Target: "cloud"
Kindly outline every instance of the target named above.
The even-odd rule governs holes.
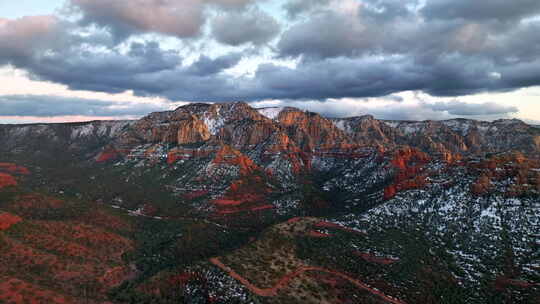
[[[73,23],[53,16],[29,17],[13,20],[0,19],[0,65],[9,64],[28,72],[32,78],[66,85],[72,90],[87,90],[114,93],[130,90],[141,96],[160,96],[175,100],[224,102],[238,99],[253,102],[271,99],[300,101],[376,97],[407,91],[421,91],[436,96],[459,96],[479,93],[508,91],[540,84],[540,21],[526,17],[537,16],[536,5],[530,4],[531,12],[509,8],[498,1],[482,1],[486,14],[502,18],[490,18],[467,14],[442,15],[437,6],[458,10],[476,8],[470,1],[429,1],[422,9],[419,1],[363,0],[320,0],[313,2],[291,0],[283,7],[290,16],[303,17],[288,19],[281,36],[279,25],[259,7],[256,0],[117,0],[70,0],[82,15],[81,23]],[[126,40],[121,39],[134,34],[151,32],[175,37],[180,39],[198,37],[206,23],[212,32],[201,36],[202,44],[214,38],[226,45],[240,46],[228,53],[231,48],[221,45],[215,51],[203,46],[195,53],[165,49],[162,36],[145,35]],[[248,57],[258,64],[253,74],[233,76],[227,72]],[[271,45],[263,52],[249,52],[253,46]],[[287,59],[294,64],[279,64]],[[524,6],[530,2],[519,0]],[[216,16],[215,21],[206,22]]]
[[[286,100],[258,102],[254,105],[258,107],[279,106],[289,106],[303,109],[318,113],[326,117],[338,118],[367,115],[372,115],[376,118],[386,120],[410,120],[414,121],[433,120],[444,120],[465,117],[476,119],[491,120],[511,117],[508,115],[518,112],[518,108],[505,106],[490,102],[486,103],[473,104],[457,101],[426,101],[421,99],[404,101],[402,96],[396,95],[389,95],[376,98],[348,99],[334,99],[326,101],[306,101]]]
[[[385,97],[365,99],[333,99],[325,102],[319,101],[299,101],[291,100],[269,101],[256,103],[257,107],[274,106],[291,106],[318,113],[325,117],[332,118],[341,118],[367,115],[371,115],[378,119],[387,120],[409,120],[420,121],[428,119],[439,120],[451,119],[457,117],[444,112],[436,111],[417,102],[413,103],[405,103],[393,101],[392,97],[386,96]]]
[[[446,102],[424,103],[424,107],[425,106],[436,111],[442,111],[447,112],[452,115],[464,116],[493,115],[499,115],[515,113],[519,112],[518,108],[514,106],[506,106],[500,105],[496,103],[490,102],[477,104],[461,102],[462,101],[449,101],[451,102]]]
[[[213,36],[221,43],[233,46],[237,46],[251,42],[254,45],[261,45],[266,43],[273,39],[280,31],[280,26],[274,18],[259,10],[253,10],[246,12],[231,12],[217,17],[213,20],[212,27]]]
[[[374,42],[370,36],[368,29],[352,18],[347,17],[333,11],[319,12],[306,21],[292,27],[283,34],[277,46],[281,56],[297,56],[304,55],[327,58],[327,57],[350,56],[358,55],[371,46]]]
[[[7,58],[15,58],[27,56],[33,51],[37,49],[43,49],[52,42],[50,41],[55,39],[55,34],[58,32],[59,20],[52,16],[34,16],[30,17],[24,17],[17,19],[4,19],[0,18],[0,64],[5,63]]]
[[[0,96],[0,116],[49,117],[78,115],[77,116],[105,117],[138,116],[145,115],[151,112],[167,110],[168,108],[162,104],[158,104],[134,102],[117,102],[77,98],[59,97],[55,96],[23,95],[11,95],[7,96]]]
[[[70,0],[71,7],[82,14],[81,25],[88,25],[92,24],[108,28],[119,41],[132,34],[152,32],[182,38],[195,37],[199,35],[206,21],[205,10],[209,5],[227,9],[243,8],[252,1],[250,0],[132,0]]]
[[[187,73],[198,76],[206,76],[220,73],[224,70],[231,68],[237,65],[242,58],[242,54],[238,53],[231,53],[212,59],[206,56],[200,56],[198,60],[193,63],[187,70]]]
[[[214,58],[203,56],[188,66],[184,59],[174,51],[163,50],[157,42],[131,43],[127,52],[116,49],[105,51],[92,51],[82,47],[52,49],[39,56],[31,56],[23,60],[13,61],[17,67],[28,70],[35,78],[65,84],[74,90],[89,90],[115,93],[131,90],[140,96],[157,95],[174,100],[223,102],[235,100],[255,101],[269,99],[323,100],[332,98],[382,96],[407,90],[420,90],[434,95],[447,96],[464,95],[485,91],[506,90],[536,83],[537,69],[540,63],[505,67],[496,67],[489,61],[457,55],[442,56],[428,65],[408,56],[347,58],[342,57],[300,61],[295,68],[270,63],[259,65],[253,77],[249,76],[234,77],[226,73],[227,69],[234,67],[242,57],[239,53],[232,53]],[[498,71],[501,77],[494,77],[494,73]]]
[[[295,18],[302,14],[311,12],[314,10],[322,7],[329,4],[332,0],[312,0],[308,1],[300,0],[290,0],[284,4],[283,7],[287,13],[290,18]]]
[[[422,10],[422,14],[428,18],[451,19],[485,20],[494,19],[501,21],[516,21],[524,17],[533,16],[540,13],[540,2],[535,0],[515,0],[511,1],[501,0],[477,1],[460,0],[430,0]]]

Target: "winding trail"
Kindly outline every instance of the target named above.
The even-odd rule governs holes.
[[[307,266],[301,267],[295,271],[284,276],[272,287],[263,289],[253,285],[245,278],[229,267],[224,264],[217,258],[211,258],[210,262],[221,269],[226,272],[232,277],[241,283],[252,292],[260,296],[267,297],[276,296],[279,290],[285,288],[291,280],[305,272],[312,271],[316,271],[328,273],[347,280],[359,288],[366,290],[374,295],[378,296],[389,303],[396,304],[406,304],[406,303],[398,299],[386,295],[380,291],[373,288],[345,274],[335,271],[323,268]]]

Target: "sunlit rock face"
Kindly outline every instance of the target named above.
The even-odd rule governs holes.
[[[375,293],[382,292],[401,297],[408,303],[424,303],[428,298],[417,298],[434,281],[465,290],[524,288],[513,292],[523,299],[530,297],[538,271],[530,253],[537,252],[538,216],[540,189],[540,129],[515,120],[484,122],[461,119],[442,121],[382,121],[370,116],[331,118],[293,108],[253,108],[246,103],[190,104],[171,111],[152,113],[139,120],[61,124],[0,125],[0,223],[0,232],[32,227],[37,240],[48,239],[64,260],[65,253],[93,255],[113,263],[92,277],[102,289],[131,285],[121,283],[138,275],[131,265],[122,265],[122,252],[131,251],[133,245],[122,237],[136,235],[131,229],[160,244],[135,241],[137,265],[168,265],[177,261],[165,261],[171,250],[180,250],[178,256],[194,255],[198,264],[203,252],[215,266],[259,265],[261,254],[277,261],[285,257],[285,263],[270,263],[272,268],[289,265],[301,256],[312,262],[328,258],[334,267],[346,266],[347,273],[362,263],[377,267],[377,276],[383,271],[386,283],[372,286]],[[243,241],[252,254],[241,253],[239,263],[231,263],[232,252],[218,251]],[[151,290],[170,274],[160,273],[133,290]],[[241,284],[222,272],[210,281],[227,288]],[[99,253],[86,243],[66,244],[67,239],[85,239],[100,235]],[[276,235],[267,231],[285,233],[276,246],[250,246]],[[176,286],[196,273],[181,272],[172,274],[170,283]],[[401,275],[404,267],[420,266],[404,280],[394,281],[396,271]],[[8,244],[16,253],[20,244],[8,239]],[[283,269],[282,275],[297,273],[295,269]],[[288,243],[291,252],[282,252],[283,245]],[[512,267],[498,262],[512,260]]]

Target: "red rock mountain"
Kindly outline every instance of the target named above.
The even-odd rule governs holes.
[[[17,157],[28,154],[28,158],[47,157],[52,161],[60,161],[58,155],[98,164],[131,164],[137,166],[161,166],[165,175],[181,175],[167,187],[176,189],[182,197],[192,197],[194,193],[204,193],[213,197],[224,194],[232,185],[248,174],[262,174],[267,181],[276,185],[274,192],[286,193],[286,189],[308,189],[312,187],[348,194],[341,199],[348,200],[354,197],[376,193],[377,197],[389,199],[401,192],[421,188],[433,183],[437,174],[466,167],[473,167],[477,159],[482,161],[501,153],[520,152],[528,159],[538,159],[540,152],[540,129],[517,120],[500,120],[489,122],[460,119],[441,121],[387,121],[365,116],[335,119],[295,108],[253,108],[246,103],[189,104],[172,111],[153,113],[137,121],[97,122],[70,124],[0,125],[0,139],[5,144],[0,149]],[[472,172],[476,184],[469,187],[478,196],[490,191],[492,177],[485,172]],[[523,174],[511,173],[525,185],[538,183],[535,178],[530,179]],[[518,194],[524,191],[517,186],[505,192]],[[325,205],[325,199],[317,195],[317,204]],[[501,172],[500,165],[493,168]],[[516,159],[506,161],[514,164]]]
[[[462,119],[417,122],[378,120],[371,116],[332,118],[294,108],[255,108],[240,102],[223,104],[191,104],[169,111],[150,114],[139,120],[56,124],[0,125],[0,240],[7,244],[0,253],[9,277],[21,274],[33,284],[79,297],[85,294],[77,286],[93,286],[95,303],[104,303],[108,294],[114,295],[115,303],[129,302],[142,291],[176,291],[180,285],[191,291],[195,280],[206,289],[219,290],[218,298],[206,297],[208,303],[243,303],[252,298],[245,286],[258,289],[291,279],[279,294],[284,296],[307,280],[323,285],[305,285],[317,295],[311,303],[318,303],[324,286],[341,287],[344,301],[351,300],[352,285],[321,272],[299,273],[301,265],[325,265],[367,283],[360,291],[392,295],[389,302],[440,303],[436,295],[478,304],[501,295],[497,302],[513,303],[522,299],[538,299],[538,249],[540,197],[540,129],[517,120],[478,121]],[[0,295],[12,293],[40,295],[12,278],[0,285]],[[266,297],[254,299],[278,304],[287,300]],[[169,266],[178,264],[180,272],[169,272]],[[381,302],[379,297],[357,302]],[[141,294],[144,303],[154,299]],[[91,257],[81,263],[80,254]],[[487,293],[493,285],[498,292]]]

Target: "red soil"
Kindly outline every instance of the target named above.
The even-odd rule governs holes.
[[[187,272],[172,276],[167,280],[173,285],[184,285],[188,283],[191,280],[198,277],[194,273],[190,273]]]
[[[354,252],[354,254],[360,257],[369,262],[379,264],[385,265],[389,265],[397,262],[400,260],[391,258],[379,257],[369,253],[359,252]]]
[[[218,213],[219,214],[225,215],[238,213],[243,212],[249,212],[249,211],[253,212],[272,209],[275,207],[273,205],[267,204],[269,205],[264,205],[255,207],[239,208],[235,208],[225,209],[219,210]]]
[[[23,217],[31,217],[42,214],[50,212],[54,210],[60,210],[64,205],[64,201],[51,197],[46,196],[41,194],[30,194],[26,195],[20,196],[11,204],[10,208],[16,213]]]
[[[335,223],[322,221],[315,224],[314,227],[321,228],[325,228],[336,229],[341,230],[347,232],[360,234],[365,235],[365,233],[364,232],[349,228]]]
[[[102,267],[94,263],[87,262],[83,264],[74,262],[73,260],[54,255],[40,250],[37,250],[17,241],[5,238],[6,242],[9,247],[9,250],[0,254],[3,261],[10,271],[14,271],[29,274],[34,273],[35,269],[41,269],[39,279],[46,280],[60,284],[66,284],[72,288],[79,284],[87,284],[100,276],[103,272]]]
[[[10,228],[13,225],[18,223],[22,221],[22,220],[19,216],[13,215],[9,213],[0,213],[0,231],[6,230]]]
[[[219,207],[226,206],[236,206],[240,205],[244,203],[244,201],[231,200],[221,199],[217,199],[212,202]]]
[[[47,209],[51,208],[56,209],[60,208],[64,205],[64,201],[51,197],[46,196],[39,194],[29,194],[19,197],[15,203],[15,207],[21,209]]]
[[[184,199],[189,200],[196,199],[204,196],[208,194],[210,192],[207,190],[198,190],[200,191],[195,191],[188,193],[184,194],[183,197]]]
[[[64,256],[86,259],[90,259],[94,260],[98,259],[97,254],[93,252],[88,248],[76,243],[64,240],[56,235],[47,234],[44,229],[44,232],[38,231],[28,231],[28,233],[24,233],[22,237],[25,243],[30,245],[34,248],[45,250],[49,252]]]
[[[97,255],[105,257],[109,260],[113,260],[118,262],[122,261],[121,257],[123,253],[133,247],[132,241],[113,233],[89,225],[68,221],[61,222],[45,221],[33,221],[33,223],[38,225],[50,234],[55,235],[62,236],[62,238],[67,239],[80,244],[94,251],[94,255]]]
[[[301,267],[295,271],[284,276],[272,287],[263,289],[255,286],[246,279],[229,267],[225,265],[217,258],[211,258],[210,262],[224,271],[244,285],[246,288],[260,296],[267,297],[276,296],[280,290],[286,288],[291,280],[308,271],[316,271],[331,274],[341,278],[347,280],[359,288],[366,290],[372,294],[378,296],[389,303],[398,304],[404,304],[405,302],[399,300],[388,296],[379,291],[374,289],[363,283],[345,274],[339,272],[318,267],[311,267],[307,266]]]
[[[11,163],[0,163],[0,171],[4,171],[8,173],[25,175],[29,175],[31,173],[30,172],[26,167],[15,165],[17,164]]]
[[[60,304],[77,303],[74,299],[67,298],[59,294],[11,277],[0,277],[0,299],[8,303],[29,303],[33,304],[48,303]]]
[[[300,217],[294,217],[296,218],[292,218],[287,221],[289,223],[295,223],[300,221],[301,220],[303,219]]]
[[[540,284],[534,284],[526,281],[511,279],[508,278],[503,276],[499,276],[495,281],[495,288],[500,291],[504,291],[507,287],[511,286],[525,289],[534,287],[535,286],[540,286]]]
[[[258,211],[272,209],[275,207],[272,205],[262,205],[264,206],[260,206],[249,209],[252,211]]]
[[[96,162],[100,163],[109,161],[118,157],[118,153],[117,155],[116,151],[103,151],[98,157],[96,161]]]
[[[117,231],[115,230],[127,231],[131,231],[132,229],[131,225],[126,221],[116,216],[114,216],[100,210],[94,210],[80,217],[81,221],[89,224],[96,227],[101,227],[110,230]]]
[[[4,238],[5,244],[4,248],[0,248],[0,273],[24,273],[45,281],[52,282],[64,291],[70,294],[79,290],[81,285],[95,286],[99,295],[104,293],[111,287],[124,281],[129,275],[125,269],[110,269],[111,265],[117,265],[123,263],[121,256],[123,252],[131,248],[129,242],[122,242],[123,238],[118,236],[106,236],[96,228],[92,229],[73,227],[76,229],[70,229],[69,224],[50,222],[30,221],[30,226],[23,230],[23,234],[14,239],[8,237]],[[36,269],[41,270],[36,273]]]
[[[0,171],[0,189],[12,186],[17,186],[18,183],[17,182],[15,178],[11,175],[6,173],[1,173]]]
[[[101,163],[106,162],[117,159],[123,155],[129,153],[129,150],[119,150],[112,148],[108,148],[100,153],[97,157],[96,162]]]

